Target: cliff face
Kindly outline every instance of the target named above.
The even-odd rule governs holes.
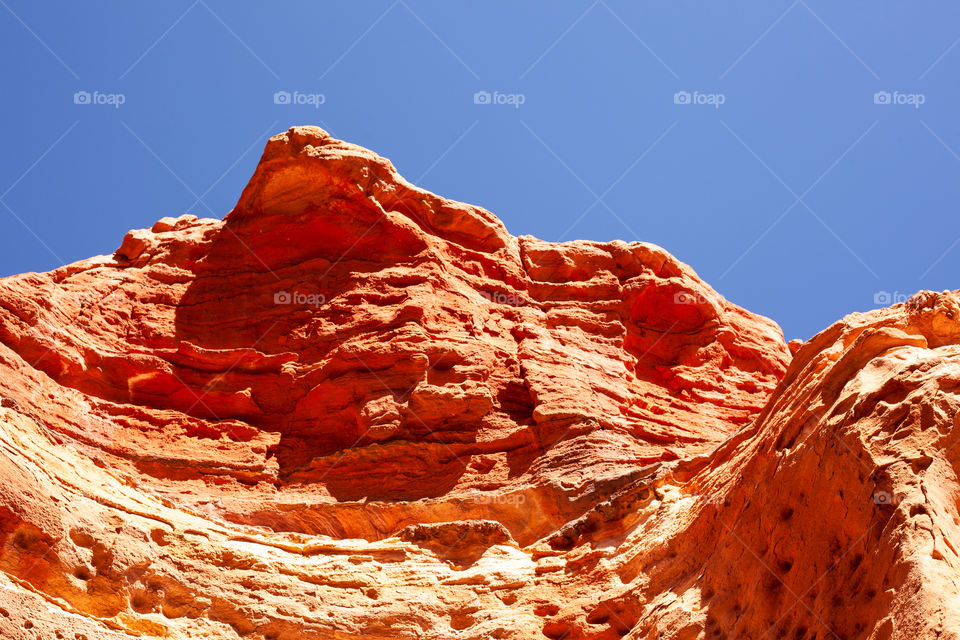
[[[796,350],[793,360],[775,323],[732,305],[661,248],[643,243],[552,243],[510,235],[490,212],[427,193],[401,179],[387,159],[304,126],[274,137],[236,207],[223,221],[185,216],[127,234],[116,254],[0,281],[0,637],[23,638],[399,638],[960,638],[955,428],[960,422],[960,297],[926,292],[888,310],[849,316]]]

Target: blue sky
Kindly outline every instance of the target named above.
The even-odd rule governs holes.
[[[952,3],[908,3],[897,0],[689,2],[685,1],[485,2],[424,1],[284,2],[205,0],[156,3],[0,1],[4,152],[0,158],[0,275],[49,270],[60,264],[115,250],[126,230],[185,213],[220,218],[230,210],[253,170],[267,137],[294,124],[315,124],[388,157],[408,179],[445,196],[484,206],[499,216],[511,232],[552,240],[643,240],[664,246],[729,299],[779,322],[788,338],[808,338],[846,313],[873,308],[879,292],[908,295],[920,289],[960,288],[960,127],[957,116],[960,99],[960,7]],[[273,96],[282,90],[303,104],[277,104]],[[490,92],[491,104],[475,103],[476,92]]]

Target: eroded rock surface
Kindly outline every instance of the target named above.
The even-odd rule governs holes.
[[[915,638],[958,637],[956,426],[960,423],[960,297],[923,291],[902,306],[846,318],[805,344],[787,347],[776,324],[725,301],[690,269],[656,246],[640,243],[549,242],[510,235],[490,212],[428,193],[402,180],[389,161],[313,127],[298,127],[271,139],[249,184],[226,219],[168,218],[126,236],[114,255],[0,280],[0,630],[10,638],[419,638]]]

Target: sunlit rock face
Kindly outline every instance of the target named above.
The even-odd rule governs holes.
[[[849,316],[806,343],[788,349],[776,324],[731,304],[663,249],[644,243],[549,242],[510,235],[491,212],[425,192],[402,179],[388,160],[308,126],[273,137],[236,207],[223,221],[182,215],[127,234],[114,254],[0,281],[0,638],[102,639],[599,638],[960,638],[956,426],[960,426],[960,296],[925,292],[889,309]]]

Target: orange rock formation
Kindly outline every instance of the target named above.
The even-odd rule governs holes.
[[[182,216],[127,235],[114,255],[0,280],[0,637],[18,639],[196,638],[269,640],[378,638],[915,639],[960,638],[959,481],[960,295],[925,292],[889,309],[848,316],[804,345],[787,347],[776,324],[725,301],[690,269],[656,246],[640,243],[549,242],[511,235],[484,209],[440,198],[403,181],[389,161],[316,128],[298,127],[273,138],[234,210],[223,221]]]

